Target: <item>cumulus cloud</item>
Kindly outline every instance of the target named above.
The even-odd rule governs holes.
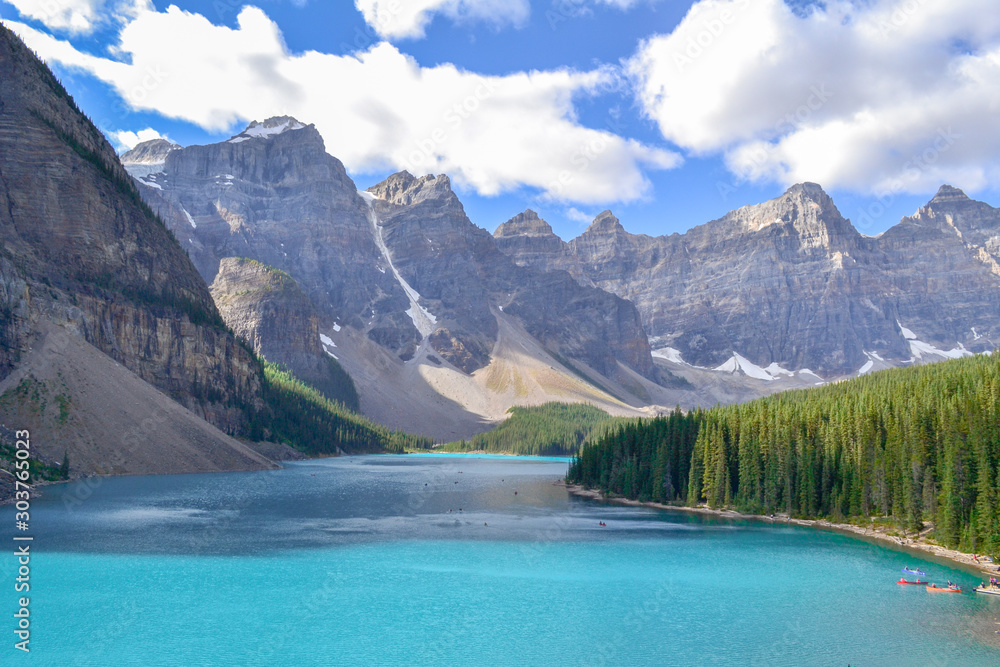
[[[131,108],[189,121],[213,131],[225,131],[238,124],[275,115],[291,115],[317,125],[329,151],[357,173],[396,168],[418,173],[449,173],[457,183],[489,196],[525,186],[538,189],[550,200],[589,203],[625,202],[645,196],[650,186],[645,170],[673,168],[680,160],[677,154],[578,123],[573,98],[601,93],[614,83],[614,72],[601,68],[585,72],[566,70],[517,72],[501,76],[484,76],[446,64],[424,68],[386,41],[353,55],[334,55],[317,52],[289,53],[276,24],[259,8],[243,8],[235,28],[213,25],[206,17],[171,6],[164,12],[142,11],[121,30],[116,61],[80,52],[68,43],[20,24],[7,24],[46,60],[88,71],[111,85]]]
[[[589,214],[579,210],[575,207],[571,207],[564,212],[567,219],[574,221],[584,226],[589,225],[596,217],[596,215]]]
[[[482,22],[498,26],[523,24],[530,16],[530,4],[528,0],[355,0],[355,6],[362,14],[365,20],[381,37],[389,39],[420,38],[424,36],[426,28],[436,14],[441,14],[458,23]]]
[[[789,183],[807,180],[864,192],[927,192],[946,180],[974,190],[983,187],[1000,172],[1000,18],[991,0],[902,0],[830,1],[794,11],[781,0],[700,0],[672,33],[647,39],[628,64],[642,109],[657,125],[665,138],[695,154],[721,154],[738,178]]]
[[[168,139],[165,135],[161,135],[158,131],[152,128],[147,128],[136,132],[124,130],[115,131],[111,133],[111,138],[119,152],[123,152],[131,149],[140,143],[160,138]]]
[[[74,34],[83,34],[91,32],[103,20],[110,18],[125,18],[133,16],[139,11],[150,7],[150,0],[6,0],[23,16],[40,22],[50,29],[64,31]]]
[[[10,4],[14,6],[22,16],[36,20],[53,29],[64,30],[75,33],[91,32],[104,4],[104,0],[7,0]]]

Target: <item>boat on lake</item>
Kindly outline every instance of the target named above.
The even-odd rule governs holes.
[[[918,585],[927,586],[929,582],[923,581],[909,581],[902,578],[895,583],[902,585]]]
[[[904,566],[901,571],[905,574],[909,574],[917,576],[926,576],[926,573],[918,570],[909,568]]]
[[[941,593],[960,593],[963,591],[960,587],[953,585],[946,587],[938,587],[934,584],[929,584],[925,589],[930,592]]]
[[[988,586],[984,584],[976,587],[975,592],[983,594],[1000,596],[1000,586]]]

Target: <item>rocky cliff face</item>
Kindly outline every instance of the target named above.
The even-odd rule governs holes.
[[[171,235],[142,202],[110,145],[79,111],[49,71],[7,30],[0,35],[0,175],[0,235],[3,241],[3,329],[7,338],[4,348],[2,374],[6,376],[30,342],[39,319],[61,323],[81,333],[86,340],[180,402],[224,429],[239,431],[241,417],[235,405],[252,402],[260,387],[253,360],[224,329],[206,286]],[[194,391],[196,385],[218,387],[217,401],[206,401]]]
[[[697,366],[716,367],[740,355],[762,368],[773,363],[784,369],[811,369],[832,377],[869,369],[877,362],[908,363],[924,353],[939,358],[982,347],[1000,324],[1000,274],[995,273],[998,211],[946,186],[930,204],[877,239],[861,236],[817,184],[797,184],[776,200],[742,208],[681,235],[654,237],[628,234],[611,212],[603,212],[582,236],[564,244],[533,221],[527,226],[523,215],[502,225],[495,235],[499,246],[520,264],[568,271],[582,283],[596,285],[636,303],[653,346]]]
[[[260,376],[256,361],[225,328],[205,284],[170,233],[142,201],[132,181],[99,131],[83,116],[50,71],[9,31],[0,27],[0,339],[0,381],[14,373],[34,346],[53,332],[66,332],[121,366],[216,426],[235,434],[244,429],[247,411],[259,408]]]
[[[320,331],[320,318],[313,304],[287,273],[252,260],[236,258],[227,258],[222,260],[211,289],[213,297],[226,324],[241,338],[251,345],[257,353],[269,361],[288,368],[300,379],[310,384],[332,399],[339,401],[353,410],[358,410],[358,397],[352,381],[335,360],[336,347],[332,340]]]
[[[247,257],[289,273],[304,291],[327,326],[335,322],[367,332],[374,340],[399,353],[414,349],[420,336],[405,313],[408,298],[392,275],[386,273],[382,255],[374,240],[369,209],[339,160],[327,154],[321,137],[314,127],[286,117],[251,124],[245,131],[224,142],[169,151],[158,172],[150,172],[127,153],[122,162],[135,177],[145,200],[164,217],[209,284],[216,278],[222,258]]]
[[[420,303],[435,321],[433,331],[428,330],[431,345],[441,356],[468,373],[486,365],[497,334],[497,321],[490,309],[497,308],[520,319],[529,333],[559,355],[581,360],[605,376],[616,376],[618,361],[650,379],[656,375],[637,313],[630,303],[598,289],[581,286],[564,273],[550,273],[516,265],[500,251],[489,233],[471,223],[446,176],[425,176],[417,179],[404,171],[369,189],[380,235],[393,260],[393,268],[420,296]]]
[[[488,365],[498,332],[496,308],[520,319],[531,334],[558,355],[579,359],[599,373],[616,374],[619,362],[648,378],[657,377],[635,307],[611,294],[579,285],[570,278],[519,267],[498,250],[492,235],[471,223],[446,176],[415,178],[404,171],[360,194],[339,161],[327,154],[316,128],[286,117],[251,124],[244,132],[221,144],[183,148],[143,145],[122,157],[151,207],[163,214],[207,280],[215,280],[226,257],[249,257],[286,272],[301,286],[323,321],[320,329],[349,326],[405,362],[414,359],[422,348],[467,374]],[[163,154],[159,172],[148,169]]]

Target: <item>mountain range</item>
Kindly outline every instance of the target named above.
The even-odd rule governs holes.
[[[500,247],[520,265],[570,272],[580,283],[597,286],[635,302],[653,347],[665,359],[711,368],[729,365],[772,368],[771,376],[807,369],[831,380],[878,367],[959,356],[993,348],[1000,310],[1000,210],[968,198],[961,190],[945,185],[926,206],[875,238],[861,234],[840,214],[831,198],[817,184],[805,183],[790,187],[782,196],[759,205],[747,206],[681,234],[657,237],[629,234],[609,210],[599,215],[582,235],[566,243],[553,234],[551,228],[530,209],[499,226],[494,235]]]
[[[816,183],[795,184],[777,199],[736,210],[682,234],[655,237],[631,234],[609,210],[601,213],[581,236],[565,242],[531,209],[489,231],[470,220],[447,175],[397,173],[366,189],[359,188],[313,126],[285,116],[254,123],[224,142],[186,148],[158,138],[117,156],[48,69],[6,29],[0,39],[0,414],[4,424],[39,423],[40,455],[56,464],[71,447],[76,468],[91,473],[261,468],[273,463],[246,444],[292,424],[285,390],[301,379],[320,393],[310,399],[316,423],[332,424],[323,400],[355,410],[384,425],[444,441],[468,437],[502,420],[510,407],[555,401],[591,403],[616,415],[643,416],[673,408],[734,402],[792,388],[809,387],[884,368],[963,356],[993,349],[1000,324],[1000,211],[946,184],[927,205],[877,237],[860,234]],[[295,375],[269,383],[261,358]],[[358,444],[379,442],[370,426],[358,426]]]
[[[789,388],[806,387],[883,368],[963,356],[994,348],[1000,313],[1000,212],[946,185],[926,206],[876,238],[859,233],[818,184],[797,184],[772,201],[744,207],[682,234],[656,237],[630,234],[609,210],[600,214],[582,235],[566,243],[531,209],[501,224],[492,235],[469,220],[447,176],[398,174],[360,191],[311,125],[284,116],[253,123],[226,142],[185,148],[160,140],[141,144],[121,157],[147,203],[166,220],[208,283],[228,256],[246,256],[282,271],[299,283],[318,314],[326,352],[336,357],[357,383],[362,411],[379,421],[441,438],[463,437],[503,417],[508,406],[553,400],[590,401],[619,414],[641,415],[677,404],[687,407],[742,400]]]

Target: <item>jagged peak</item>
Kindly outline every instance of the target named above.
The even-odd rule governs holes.
[[[842,235],[857,235],[856,231],[840,213],[831,197],[817,183],[803,182],[790,187],[780,196],[759,204],[745,206],[728,214],[717,222],[729,225],[735,223],[741,232],[757,232],[770,227],[793,227],[806,247],[829,247],[834,237]]]
[[[368,193],[381,200],[398,205],[407,205],[420,201],[428,199],[447,197],[457,198],[452,191],[449,177],[444,174],[438,175],[428,174],[418,178],[404,170],[391,175],[383,181],[367,189]]]
[[[944,184],[939,189],[934,197],[928,204],[928,206],[938,204],[963,203],[971,201],[969,197],[965,194],[963,190],[954,187],[950,185]]]
[[[498,227],[494,233],[494,237],[532,236],[532,237],[555,236],[550,224],[540,218],[534,210],[526,209],[525,211],[513,217]]]
[[[123,165],[150,164],[159,164],[165,161],[166,155],[175,150],[182,148],[181,146],[161,137],[140,143],[124,153],[119,157]]]
[[[820,185],[812,182],[803,182],[790,186],[782,196],[788,196],[801,195],[810,198],[816,198],[829,199],[829,196]]]
[[[618,218],[609,210],[605,210],[598,215],[584,233],[587,234],[611,234],[624,233],[625,231]]]
[[[252,121],[245,130],[230,139],[228,143],[239,143],[256,138],[262,138],[266,139],[286,132],[304,129],[313,126],[304,124],[290,116],[275,116],[261,122]]]

